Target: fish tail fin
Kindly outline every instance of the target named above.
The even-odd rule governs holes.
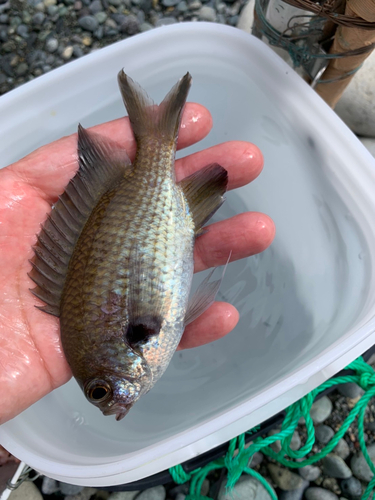
[[[144,137],[157,137],[166,141],[177,140],[178,133],[182,114],[192,80],[191,76],[188,72],[183,78],[182,77],[170,91],[158,107],[142,88],[122,71],[118,75],[118,81],[123,100],[129,116],[135,138],[137,142]]]

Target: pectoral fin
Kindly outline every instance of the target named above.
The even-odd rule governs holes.
[[[228,181],[228,175],[226,170],[216,163],[211,164],[182,180],[179,184],[185,195],[195,223],[196,237],[203,233],[202,228],[225,201],[224,194],[226,192]]]
[[[231,254],[230,254],[227,262],[223,270],[222,276],[217,280],[210,282],[210,280],[217,268],[212,269],[208,276],[201,283],[190,300],[188,306],[185,316],[185,322],[184,320],[185,327],[196,319],[212,305],[222,282]]]

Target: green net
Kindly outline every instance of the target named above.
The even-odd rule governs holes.
[[[257,479],[267,491],[273,500],[278,500],[275,492],[265,478],[248,466],[252,456],[259,451],[285,466],[291,468],[298,468],[318,462],[333,450],[344,435],[357,418],[358,439],[362,453],[373,474],[375,474],[375,468],[367,452],[364,434],[364,420],[366,409],[371,398],[375,396],[375,371],[360,357],[346,368],[355,374],[332,378],[286,409],[286,414],[280,431],[272,436],[256,438],[249,446],[245,447],[245,438],[247,433],[242,434],[230,441],[226,455],[190,473],[186,473],[181,465],[171,468],[169,471],[175,483],[182,484],[190,481],[190,490],[186,500],[212,500],[201,494],[203,483],[208,474],[217,469],[225,469],[227,474],[227,487],[230,492],[242,474],[247,474]],[[351,382],[358,384],[365,392],[352,409],[334,436],[321,451],[305,459],[312,451],[315,440],[315,430],[310,414],[311,407],[316,397],[324,391],[340,384],[344,384]],[[307,434],[306,441],[298,450],[291,449],[290,444],[300,418],[304,416]],[[375,487],[375,475],[363,494],[361,500],[367,500]],[[281,441],[281,451],[277,453],[269,446],[277,441]]]

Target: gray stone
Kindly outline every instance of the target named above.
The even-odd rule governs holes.
[[[48,5],[47,12],[49,16],[53,16],[57,14],[58,10],[58,7],[55,5],[50,5],[49,7]]]
[[[189,1],[189,8],[192,10],[196,10],[201,8],[202,6],[202,4],[200,0],[191,0],[193,1]]]
[[[146,22],[140,25],[140,31],[143,32],[147,31],[154,28],[153,27],[151,24],[150,24]]]
[[[109,497],[108,496],[108,500],[134,500],[136,497],[140,492],[138,491],[121,491],[123,492],[119,492],[111,493]]]
[[[248,465],[248,467],[254,468],[259,465],[263,462],[264,456],[261,452],[255,452],[249,460]]]
[[[306,480],[307,481],[314,481],[320,477],[321,475],[321,471],[319,467],[311,465],[308,465],[298,469],[298,471],[302,478]]]
[[[74,45],[73,48],[73,53],[74,57],[78,58],[83,56],[84,55],[84,51],[83,50],[80,46],[76,45]]]
[[[52,53],[56,51],[58,47],[58,40],[54,38],[49,38],[46,40],[46,44],[45,47],[48,52]]]
[[[205,5],[200,8],[198,15],[199,19],[203,21],[214,22],[216,21],[216,12],[214,8],[206,5]]]
[[[145,23],[145,13],[141,10],[139,10],[136,14],[137,20],[139,25],[143,23],[144,21]]]
[[[28,28],[25,24],[20,24],[17,28],[17,34],[23,38],[28,38],[29,35]]]
[[[361,138],[361,137],[359,138],[362,143],[368,150],[373,157],[375,157],[375,139],[373,138]],[[374,428],[375,428],[375,424],[373,423],[374,424]],[[373,428],[372,431],[374,430]]]
[[[98,28],[99,24],[97,20],[94,16],[89,15],[81,17],[78,21],[78,24],[85,30],[92,32],[93,32]]]
[[[223,481],[218,496],[218,500],[270,500],[271,498],[267,491],[260,482],[253,478],[248,476],[242,476],[237,482],[231,492],[226,489],[226,481]]]
[[[65,495],[74,495],[82,491],[84,487],[82,486],[72,485],[67,483],[61,482],[59,484],[61,493]]]
[[[349,457],[350,451],[349,446],[345,440],[346,439],[341,438],[336,446],[333,450],[334,454],[335,453],[344,460]]]
[[[89,12],[94,15],[95,14],[103,10],[103,6],[102,5],[101,0],[94,0],[89,6]]]
[[[10,500],[44,500],[40,492],[37,487],[34,483],[29,481],[24,481],[18,488],[13,491],[9,497]]]
[[[185,0],[181,0],[177,5],[177,10],[182,13],[186,12],[188,10],[188,6]]]
[[[95,31],[94,33],[93,33],[96,38],[100,40],[101,39],[103,38],[104,34],[104,28],[101,24]]]
[[[301,488],[296,489],[294,490],[284,491],[282,490],[280,494],[278,496],[278,500],[302,500],[304,493],[304,492],[309,485],[309,481],[304,481],[304,483]]]
[[[332,477],[327,477],[322,481],[321,486],[324,488],[338,495],[342,493],[341,492],[337,479]]]
[[[281,489],[285,491],[294,490],[303,488],[305,481],[298,475],[292,472],[288,469],[282,468],[274,464],[269,463],[267,466],[270,473],[272,479],[277,486]]]
[[[66,46],[61,55],[64,60],[68,60],[72,57],[73,53],[73,46]]]
[[[350,478],[342,480],[340,485],[341,487],[342,493],[348,498],[354,500],[359,500],[362,495],[362,487],[361,483],[358,479],[354,477],[350,477]]]
[[[105,12],[99,12],[95,14],[95,17],[99,23],[99,24],[103,24],[107,19],[108,16],[107,15]]]
[[[355,383],[347,383],[343,384],[339,384],[338,386],[338,390],[340,394],[346,397],[353,399],[355,399],[364,394],[364,392],[362,388]]]
[[[355,133],[362,136],[375,137],[375,52],[372,52],[364,62],[362,66],[352,79],[335,108],[336,112],[349,127]]]
[[[332,492],[327,490],[323,488],[315,487],[308,487],[305,492],[305,496],[306,500],[338,500],[338,496]]]
[[[327,396],[323,396],[323,397],[315,401],[312,406],[310,411],[310,415],[314,423],[317,424],[323,423],[330,415],[332,411],[332,403]]]
[[[28,71],[28,66],[24,61],[17,66],[15,70],[15,74],[18,76],[24,76]]]
[[[361,451],[352,457],[350,465],[354,476],[363,481],[368,482],[372,479],[373,475],[370,468],[365,460],[365,459]],[[367,446],[367,451],[373,464],[375,465],[375,444]]]
[[[51,65],[47,64],[46,64],[42,66],[42,69],[44,73],[45,73],[49,72],[52,68]]]
[[[327,425],[321,424],[316,427],[315,431],[315,435],[318,442],[324,445],[328,443],[331,440],[335,433],[333,429]]]
[[[165,500],[166,494],[166,492],[164,486],[160,485],[148,489],[141,492],[139,496],[138,495],[137,500]]]
[[[164,7],[173,7],[177,5],[179,1],[180,0],[162,0],[162,2],[161,2]]]
[[[89,487],[84,487],[79,493],[72,495],[65,496],[65,500],[89,500],[99,491],[95,488]],[[109,493],[105,492],[104,492],[106,496],[102,497],[108,500]],[[99,500],[99,498],[96,494],[95,498],[97,498],[97,500]]]
[[[301,445],[301,440],[298,432],[294,431],[290,444],[290,448],[295,451],[299,449]],[[269,446],[277,453],[281,451],[281,444],[280,440],[278,440],[273,443]],[[281,428],[277,428],[270,431],[269,436],[271,436],[279,433]]]
[[[46,495],[50,495],[58,491],[59,491],[59,485],[57,481],[51,478],[45,476],[43,479],[42,485],[41,490],[42,488],[42,493]]]
[[[162,18],[158,20],[155,24],[155,27],[160,27],[165,25],[169,25],[177,23],[177,21],[175,18],[171,17],[162,17]]]
[[[2,24],[4,24],[2,23],[7,24],[9,20],[9,18],[8,14],[0,14],[0,23]]]
[[[348,478],[352,476],[352,472],[346,464],[343,459],[334,453],[331,453],[322,459],[322,463],[323,471],[326,475],[335,478],[344,479]]]
[[[186,495],[185,495],[182,493],[178,493],[175,498],[175,500],[186,500]]]
[[[135,16],[131,14],[127,16],[126,17],[120,27],[120,32],[124,33],[130,36],[137,34],[139,31],[139,24],[136,16]]]
[[[34,25],[41,26],[43,23],[45,19],[45,14],[42,12],[38,12],[34,14],[32,18],[32,22]]]

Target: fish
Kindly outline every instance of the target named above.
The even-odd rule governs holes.
[[[204,226],[223,203],[228,181],[227,170],[214,162],[177,183],[175,173],[175,155],[182,114],[191,84],[192,77],[188,72],[174,86],[159,105],[155,104],[141,87],[122,70],[118,75],[118,83],[136,142],[136,157],[132,163],[126,152],[111,140],[78,126],[78,170],[52,208],[37,237],[29,276],[36,286],[30,291],[45,304],[37,307],[43,312],[59,317],[62,347],[71,371],[88,401],[101,410],[104,415],[114,415],[120,421],[138,400],[151,389],[164,373],[179,343],[186,326],[202,314],[214,301],[222,278],[211,281],[212,271],[189,300],[194,267],[194,242],[205,231]]]

